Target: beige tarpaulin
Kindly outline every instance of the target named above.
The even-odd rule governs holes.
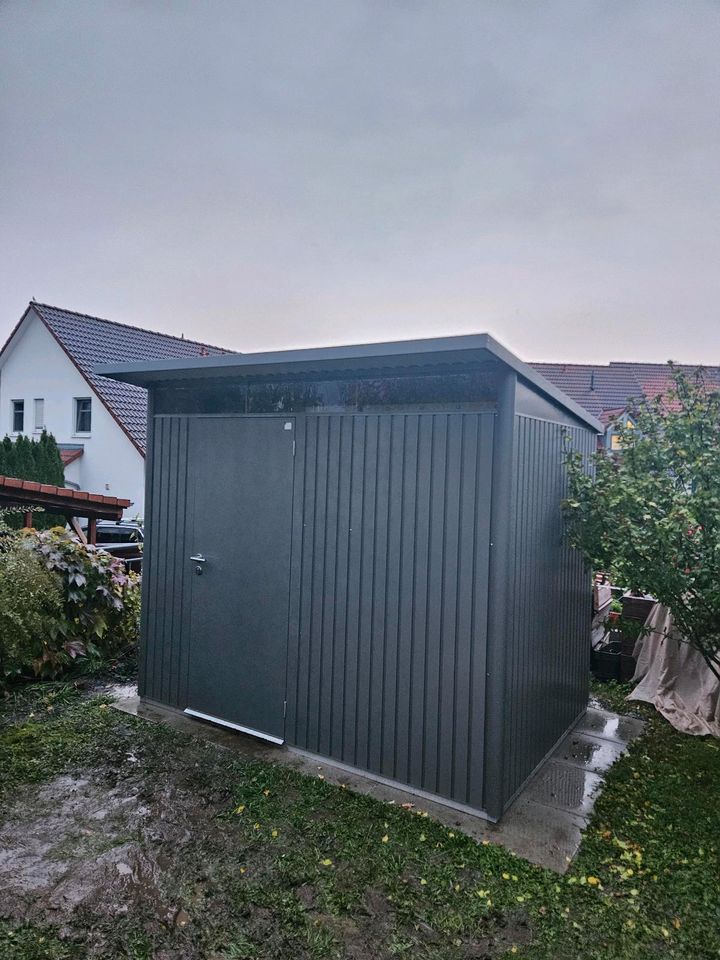
[[[672,616],[667,608],[658,603],[650,613],[646,625],[650,632],[639,639],[634,652],[637,664],[633,680],[639,682],[627,699],[650,702],[679,731],[695,735],[710,735],[720,738],[720,682],[709,669],[699,652],[687,643],[679,642],[673,627]]]

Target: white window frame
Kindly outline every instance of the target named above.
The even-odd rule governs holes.
[[[92,427],[92,397],[75,397],[73,400],[73,417],[74,435],[86,437],[91,435]],[[86,402],[89,404],[90,430],[79,430],[80,410],[80,404]]]
[[[34,398],[33,402],[34,432],[41,433],[45,429],[44,406],[44,398]]]
[[[25,421],[25,403],[24,399],[11,399],[11,432],[15,435],[20,435],[24,433]],[[16,405],[22,405],[22,426],[20,430],[16,429],[15,425],[16,409]]]

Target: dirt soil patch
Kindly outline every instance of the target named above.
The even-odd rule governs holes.
[[[67,947],[69,957],[151,957],[160,960],[194,960],[290,956],[294,958],[338,956],[361,960],[394,956],[413,945],[429,956],[445,956],[444,944],[457,956],[493,956],[493,935],[474,940],[472,953],[457,952],[455,941],[433,923],[415,917],[392,883],[382,882],[369,864],[355,864],[350,853],[366,830],[361,823],[338,821],[338,803],[347,805],[347,795],[292,771],[256,762],[243,762],[220,747],[137,721],[88,702],[31,714],[32,750],[47,747],[56,763],[54,736],[56,711],[78,723],[89,710],[102,729],[89,734],[89,762],[61,764],[68,768],[40,782],[22,785],[6,799],[0,831],[0,916],[14,925],[31,925]],[[497,928],[498,943],[506,944],[506,933],[488,916],[481,924],[484,933]],[[373,802],[353,797],[363,809]]]

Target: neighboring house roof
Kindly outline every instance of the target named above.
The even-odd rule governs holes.
[[[145,389],[106,378],[93,373],[93,366],[105,362],[155,360],[198,357],[227,354],[235,352],[204,343],[140,328],[32,301],[0,353],[0,357],[30,310],[34,311],[140,452],[144,455],[146,439],[147,398]]]
[[[530,363],[534,369],[573,399],[586,410],[607,425],[612,418],[618,416],[633,402],[666,394],[673,382],[668,364],[613,361],[604,365],[549,363]],[[706,382],[720,389],[720,366],[703,366]],[[691,365],[678,365],[678,369],[691,375],[699,367]]]

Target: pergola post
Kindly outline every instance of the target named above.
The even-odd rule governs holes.
[[[24,516],[23,526],[28,529],[33,527],[33,515],[32,511],[25,511]]]
[[[96,527],[97,521],[95,517],[88,517],[87,539],[88,543],[92,545],[96,545],[96,536],[97,532]]]

